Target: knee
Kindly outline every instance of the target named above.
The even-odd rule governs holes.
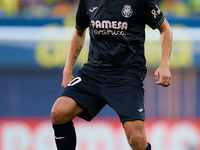
[[[54,124],[60,124],[67,123],[64,121],[63,123],[64,117],[63,112],[61,110],[57,109],[55,109],[57,108],[53,106],[51,112],[51,119]]]
[[[57,99],[53,106],[51,111],[51,115],[52,123],[55,124],[63,124],[68,122],[75,118],[75,117],[83,111],[83,109],[79,107],[75,101],[70,98],[66,97],[61,97]]]
[[[54,124],[60,124],[59,121],[61,117],[60,118],[61,115],[58,110],[57,110],[53,108],[52,107],[51,114],[51,119]]]
[[[70,112],[69,112],[67,107],[65,106],[64,108],[64,102],[63,104],[62,100],[58,99],[54,104],[51,111],[51,119],[53,124],[63,124],[69,121],[70,121]]]
[[[64,113],[64,111],[52,108],[51,115],[51,119],[53,124],[64,124],[72,120],[73,120],[74,116],[73,118],[70,112],[66,112],[66,110]]]
[[[137,146],[140,145],[141,141],[143,141],[145,137],[142,137],[144,136],[140,133],[138,132],[134,132],[130,134],[130,136],[129,134],[127,138],[129,143],[129,144],[135,147],[139,147]]]
[[[137,150],[145,150],[147,146],[146,136],[144,128],[144,122],[140,120],[136,120],[134,121],[125,122],[124,124],[124,127],[128,142],[132,149]]]
[[[130,133],[127,137],[129,145],[135,150],[145,150],[147,146],[146,136],[142,133],[138,131],[133,131],[135,132]]]

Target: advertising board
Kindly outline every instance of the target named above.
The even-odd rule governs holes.
[[[55,150],[54,134],[51,126],[51,122],[49,118],[0,118],[0,150]],[[172,120],[161,118],[157,119],[153,118],[148,118],[145,123],[147,136],[148,141],[152,144],[152,149],[155,150],[200,150],[200,119],[172,119]],[[81,119],[75,119],[74,122],[77,134],[77,150],[131,150],[127,142],[122,125],[118,118],[97,118],[89,122],[87,122]]]

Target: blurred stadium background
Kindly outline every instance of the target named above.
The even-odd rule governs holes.
[[[0,150],[56,150],[51,127],[50,114],[51,108],[61,91],[62,72],[65,62],[70,39],[74,28],[75,14],[79,0],[0,0]],[[159,42],[159,35],[158,31],[153,31],[147,28],[147,33],[146,52],[148,71],[144,86],[146,92],[145,101],[147,118],[145,123],[148,141],[152,143],[153,150],[200,150],[200,0],[156,0],[157,3],[165,15],[172,27],[174,39],[171,60],[171,68],[173,81],[170,87],[164,88],[155,84],[153,73],[159,64],[161,54]],[[120,122],[115,112],[110,107],[106,106],[94,120],[89,123],[80,119],[75,119],[75,126],[77,130],[78,143],[77,150],[130,150],[128,145]],[[83,50],[79,57],[74,70],[74,75],[78,71],[87,59],[88,45],[88,36]]]

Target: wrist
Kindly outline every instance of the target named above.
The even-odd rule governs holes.
[[[163,60],[162,62],[161,60],[160,67],[168,67],[169,69],[170,65],[170,62],[166,60],[166,61]]]

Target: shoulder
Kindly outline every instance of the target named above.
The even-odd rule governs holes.
[[[79,3],[81,3],[85,5],[89,4],[93,2],[92,0],[79,0]]]

